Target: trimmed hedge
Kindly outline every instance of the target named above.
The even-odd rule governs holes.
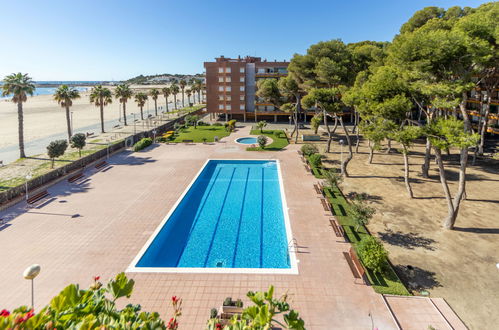
[[[153,141],[152,140],[151,138],[143,138],[136,143],[135,143],[134,147],[133,147],[136,152],[141,150],[151,145]]]

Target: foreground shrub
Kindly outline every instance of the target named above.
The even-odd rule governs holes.
[[[273,298],[274,288],[275,287],[271,286],[267,292],[248,292],[247,296],[255,305],[244,309],[240,320],[236,315],[230,319],[229,324],[222,328],[227,330],[250,329],[271,329],[275,327],[283,329],[288,329],[305,330],[305,322],[299,317],[299,313],[292,309],[287,301],[288,296],[285,294],[279,299]],[[208,322],[207,329],[212,330],[222,329],[221,321],[216,318],[211,318]],[[275,317],[282,313],[283,322],[276,320]]]
[[[315,154],[319,152],[316,146],[311,144],[306,144],[301,147],[301,149],[302,153],[306,156],[311,156],[309,155]]]
[[[219,122],[216,122],[211,125],[213,126],[219,126],[220,127],[225,125]]]
[[[380,274],[385,264],[388,256],[388,252],[385,249],[382,244],[379,240],[372,236],[367,236],[360,241],[357,246],[357,251],[364,265],[369,269]]]
[[[343,182],[343,176],[335,169],[331,169],[327,171],[323,171],[323,176],[325,180],[326,186],[330,187],[331,188],[337,187],[339,188],[340,187],[342,182]]]
[[[268,140],[266,136],[262,135],[260,135],[259,137],[258,135],[257,141],[260,147],[260,148],[264,149],[267,144]]]
[[[308,158],[310,165],[314,168],[318,168],[322,167],[322,155],[317,153],[313,153],[315,154],[311,154]]]
[[[375,213],[375,209],[365,204],[365,200],[357,198],[350,204],[350,214],[352,219],[356,225],[355,230],[358,231],[359,227],[367,225]]]
[[[70,141],[71,143],[71,147],[73,148],[77,148],[79,152],[79,156],[81,157],[81,150],[85,147],[86,143],[86,135],[82,133],[77,133],[72,136]]]
[[[176,297],[172,297],[172,302],[174,314],[167,325],[156,312],[151,313],[141,311],[141,306],[129,304],[124,308],[120,310],[116,308],[116,300],[125,297],[130,298],[134,285],[134,280],[128,279],[124,273],[120,273],[105,286],[99,282],[99,277],[94,277],[94,281],[88,290],[81,289],[75,284],[69,285],[50,301],[49,305],[45,307],[36,314],[25,306],[16,309],[11,313],[5,309],[0,312],[0,329],[178,329],[178,318],[181,314],[181,300]]]
[[[143,138],[137,142],[134,146],[134,151],[139,151],[151,145],[153,141],[152,140],[151,138]]]

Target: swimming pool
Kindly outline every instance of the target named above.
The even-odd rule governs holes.
[[[208,160],[199,173],[129,267],[128,271],[137,272],[238,272],[261,273],[297,273],[295,254],[288,247],[292,237],[278,160]]]
[[[242,144],[257,144],[257,138],[255,137],[244,137],[236,139],[236,142]]]

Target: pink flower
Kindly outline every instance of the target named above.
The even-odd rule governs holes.
[[[96,283],[100,278],[100,276],[94,276],[94,278],[93,278]]]
[[[8,310],[4,309],[0,311],[0,316],[2,317],[6,317],[10,315],[10,312]]]

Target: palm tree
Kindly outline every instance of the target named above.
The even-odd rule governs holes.
[[[163,89],[161,90],[165,98],[166,104],[166,112],[168,112],[168,98],[172,93],[171,89],[168,87],[163,87],[165,88],[161,88]]]
[[[183,78],[179,83],[182,95],[182,107],[185,107],[184,100],[184,91],[187,84],[187,83]]]
[[[126,104],[129,99],[133,96],[133,92],[129,87],[129,85],[125,84],[121,84],[116,87],[115,94],[115,96],[123,106],[123,111],[124,125],[127,126],[126,109]]]
[[[26,74],[16,73],[18,74],[12,74],[4,78],[2,88],[2,95],[3,97],[12,95],[12,102],[17,103],[18,113],[18,130],[19,142],[20,158],[25,158],[24,143],[23,118],[23,102],[26,102],[27,98],[27,95],[33,95],[35,88],[31,78]]]
[[[178,85],[177,85],[175,81],[170,87],[170,89],[173,95],[174,99],[174,105],[176,111],[177,109],[177,102],[176,98],[178,93],[179,93],[180,89]]]
[[[157,109],[157,100],[160,93],[157,89],[154,88],[149,91],[149,94],[154,101],[155,112],[155,116],[158,116]]]
[[[68,87],[67,85],[61,85],[55,92],[53,97],[58,103],[61,107],[65,108],[68,134],[68,142],[72,141],[71,140],[72,134],[70,114],[70,108],[72,105],[74,99],[80,98],[79,92],[76,88],[72,87]]]
[[[143,93],[144,92],[140,92],[135,95],[135,101],[139,107],[140,108],[141,118],[143,120],[144,120],[143,115],[143,108],[148,98],[147,94]]]
[[[103,85],[97,85],[91,89],[90,96],[90,102],[96,106],[100,108],[101,131],[103,133],[105,133],[104,128],[104,107],[112,103],[112,93],[110,89],[102,86]]]
[[[186,89],[186,91],[185,91],[187,95],[188,100],[188,104],[190,107],[190,98],[192,94],[192,93],[191,89]]]

